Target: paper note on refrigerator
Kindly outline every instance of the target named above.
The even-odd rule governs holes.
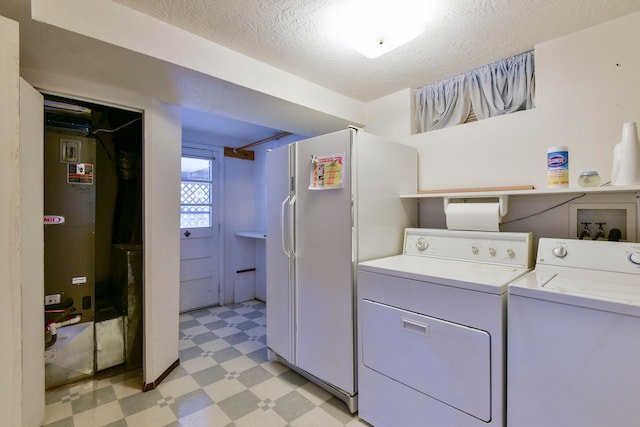
[[[343,165],[345,156],[345,152],[336,154],[323,156],[312,156],[311,163],[310,190],[322,190],[344,188],[343,177]]]

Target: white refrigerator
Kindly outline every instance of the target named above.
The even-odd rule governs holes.
[[[401,253],[404,228],[417,226],[417,200],[399,198],[401,194],[417,193],[417,149],[350,128],[344,130],[304,140],[274,150],[267,153],[267,238],[266,246],[267,266],[267,343],[270,359],[282,362],[343,400],[352,412],[357,411],[356,341],[356,267],[359,262]]]

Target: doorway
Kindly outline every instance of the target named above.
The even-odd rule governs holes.
[[[181,168],[181,198],[180,221],[181,254],[180,265],[180,313],[200,308],[220,304],[220,266],[221,262],[220,237],[220,175],[220,152],[215,148],[184,144],[182,149]]]
[[[143,251],[142,186],[142,113],[103,105],[44,94],[45,121],[44,142],[44,266],[45,388],[52,388],[113,370],[130,370],[142,367]]]

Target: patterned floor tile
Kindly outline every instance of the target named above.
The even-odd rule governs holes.
[[[232,421],[218,405],[212,405],[188,415],[179,419],[179,427],[198,427],[225,426],[231,423]]]
[[[203,388],[208,394],[212,399],[216,403],[220,402],[241,392],[246,390],[245,386],[237,380],[232,378],[225,378],[217,382],[204,387]]]
[[[290,422],[296,419],[315,408],[317,406],[296,391],[292,391],[276,400],[276,405],[273,410],[279,414],[284,419],[288,422]]]
[[[184,395],[193,391],[200,389],[200,386],[195,380],[192,376],[187,375],[176,379],[166,378],[157,388],[161,394],[165,397],[171,396],[175,397]]]
[[[115,392],[111,386],[107,388],[103,388],[80,395],[78,399],[72,400],[72,407],[74,414],[76,414],[117,400]]]
[[[180,363],[154,390],[142,393],[142,374],[140,369],[52,390],[46,393],[46,416],[45,427],[134,427],[138,426],[185,427],[328,427],[339,426],[360,427],[369,425],[349,412],[344,403],[282,364],[268,359],[266,345],[265,304],[257,300],[244,303],[201,309],[180,315],[179,347]]]
[[[115,400],[109,403],[95,406],[95,407],[74,415],[73,419],[76,426],[105,426],[123,419],[124,415],[118,402]]]
[[[160,426],[164,426],[177,421],[177,417],[169,406],[153,406],[135,414],[125,418],[128,427],[141,427]]]

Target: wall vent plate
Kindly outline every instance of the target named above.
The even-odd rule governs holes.
[[[637,232],[636,228],[637,220],[636,203],[573,203],[569,205],[569,214],[570,212],[569,225],[570,229],[569,234],[569,238],[579,238],[585,226],[584,223],[589,223],[588,227],[591,235],[583,237],[586,240],[592,240],[598,229],[598,224],[602,222],[605,233],[604,237],[598,240],[607,240],[611,230],[615,228],[619,229],[622,235],[621,241],[637,242]]]

